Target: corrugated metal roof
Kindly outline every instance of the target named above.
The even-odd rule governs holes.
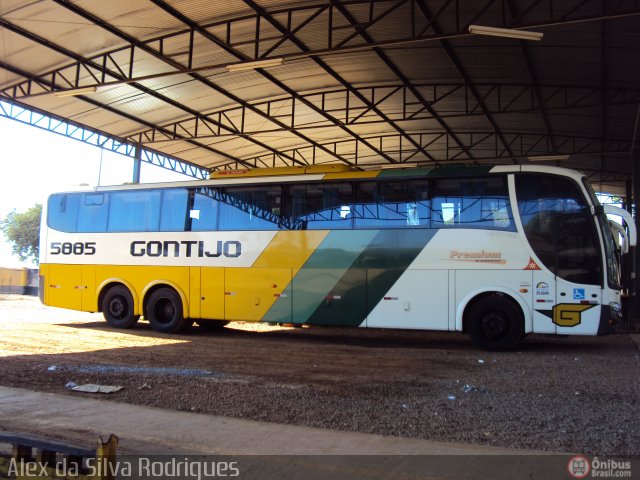
[[[337,0],[332,2],[267,0],[181,0],[138,2],[127,0],[48,0],[38,1],[4,0],[0,5],[0,96],[9,101],[36,108],[207,168],[255,167],[332,161],[359,164],[407,161],[435,163],[527,163],[531,154],[571,154],[571,160],[562,164],[589,170],[593,178],[620,185],[629,176],[628,153],[632,141],[636,106],[640,100],[640,6],[626,2],[521,0],[485,2],[442,0]],[[545,32],[541,43],[467,34],[468,23]],[[227,72],[227,65],[267,58],[284,59],[284,64],[237,72]],[[65,98],[54,97],[50,90],[72,90],[95,85],[98,91]]]

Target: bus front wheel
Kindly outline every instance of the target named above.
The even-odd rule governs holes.
[[[480,299],[472,305],[468,313],[467,322],[467,330],[474,344],[486,350],[504,351],[512,349],[520,342],[524,335],[524,327],[521,309],[513,301],[497,294]]]
[[[154,330],[165,333],[177,333],[190,326],[190,321],[184,318],[182,301],[179,295],[172,288],[159,288],[151,293],[148,299],[145,311],[145,316]]]
[[[133,298],[129,290],[125,287],[121,285],[117,285],[110,288],[103,297],[101,306],[103,314],[108,325],[115,328],[131,328],[138,320],[140,315],[134,315],[134,305]]]

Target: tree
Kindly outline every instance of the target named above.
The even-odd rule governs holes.
[[[12,252],[16,255],[23,261],[31,259],[36,265],[39,261],[39,237],[42,208],[42,204],[36,204],[25,212],[21,213],[14,211],[10,212],[4,220],[0,220],[0,230],[2,230],[7,240],[12,243]]]

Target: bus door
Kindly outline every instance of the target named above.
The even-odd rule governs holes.
[[[534,316],[534,331],[544,333],[595,334],[598,330],[602,292],[602,283],[604,279],[603,266],[595,222],[590,208],[576,183],[570,179],[558,176],[531,173],[516,175],[516,191],[519,213],[525,236],[537,260],[532,260],[541,264],[534,266],[534,308],[537,312]]]
[[[602,295],[602,283],[604,279],[600,250],[593,217],[586,206],[579,211],[567,212],[558,218],[556,228],[556,264],[557,268],[556,303],[553,313],[553,321],[557,327],[556,332],[560,334],[597,333],[599,325]]]

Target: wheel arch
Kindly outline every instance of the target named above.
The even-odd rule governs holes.
[[[471,292],[465,296],[458,306],[456,314],[456,322],[455,327],[456,331],[467,332],[466,326],[467,314],[476,302],[483,298],[499,295],[506,297],[517,305],[521,311],[524,324],[524,333],[532,333],[532,316],[529,305],[526,302],[517,292],[503,287],[496,287],[489,289],[479,289]]]

